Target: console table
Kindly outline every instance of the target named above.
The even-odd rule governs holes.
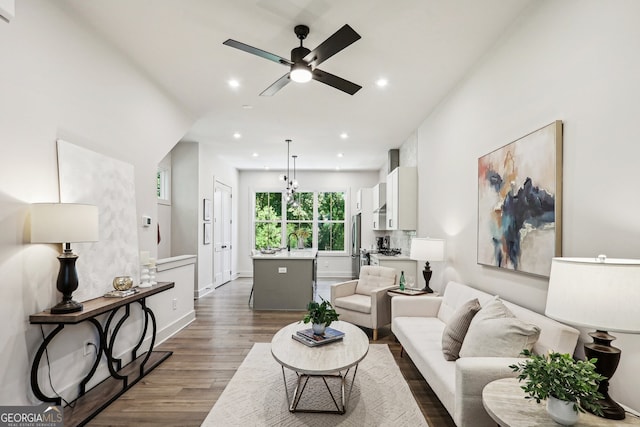
[[[79,385],[79,397],[71,405],[64,408],[64,420],[67,427],[85,424],[172,354],[170,351],[154,351],[156,332],[156,319],[151,309],[146,304],[146,298],[174,287],[174,282],[162,282],[147,288],[140,288],[138,293],[122,298],[101,297],[83,302],[84,309],[79,312],[60,314],[52,314],[48,310],[29,316],[30,324],[39,324],[58,325],[45,338],[35,355],[31,370],[31,387],[35,396],[43,402],[50,402],[61,405],[61,398],[48,396],[42,392],[38,383],[38,371],[41,359],[51,341],[68,325],[78,324],[85,321],[92,323],[99,335],[99,343],[96,353],[96,359],[89,372]],[[134,303],[139,304],[144,312],[144,324],[139,341],[132,351],[132,361],[123,367],[122,360],[113,357],[113,348],[118,332],[130,314],[130,306]],[[90,390],[86,390],[86,386],[97,370],[104,353],[106,358],[110,376]],[[148,351],[138,354],[148,330],[151,321],[151,343]],[[116,314],[123,307],[124,313],[114,326],[109,340],[107,335]],[[103,314],[108,314],[104,326],[96,318]]]

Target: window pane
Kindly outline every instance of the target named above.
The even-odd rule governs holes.
[[[281,227],[280,223],[270,222],[257,222],[255,225],[255,249],[272,248],[276,248],[281,247]]]
[[[344,221],[345,217],[345,197],[343,192],[322,192],[318,194],[318,219],[322,220]]]
[[[313,217],[313,193],[306,192],[304,193],[295,193],[294,198],[298,202],[299,206],[294,208],[290,204],[287,210],[287,221],[306,220],[311,220]]]
[[[256,192],[256,219],[267,220],[276,220],[281,218],[281,214],[282,198],[281,193],[277,192],[276,193]]]
[[[322,251],[344,251],[344,235],[345,223],[332,223],[320,222],[318,225],[318,249]]]

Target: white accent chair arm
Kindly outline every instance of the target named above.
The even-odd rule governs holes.
[[[333,306],[336,298],[342,297],[354,294],[357,286],[358,280],[349,281],[333,284],[330,287],[330,301]]]
[[[391,315],[392,319],[396,317],[437,317],[438,312],[443,298],[439,296],[405,296],[399,295],[393,297],[391,300]]]
[[[377,329],[377,328],[391,323],[391,317],[390,298],[387,293],[389,289],[395,288],[395,284],[375,289],[371,293],[371,310],[373,325],[373,329]]]
[[[454,420],[457,426],[475,426],[496,425],[485,411],[482,401],[482,391],[487,384],[497,379],[517,377],[517,373],[510,370],[509,365],[525,361],[525,358],[501,357],[467,357],[456,360],[456,376],[455,411]]]

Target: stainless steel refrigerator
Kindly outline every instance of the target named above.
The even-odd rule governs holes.
[[[352,216],[351,225],[351,250],[352,272],[352,278],[359,278],[360,268],[360,258],[361,236],[361,214],[357,214]]]

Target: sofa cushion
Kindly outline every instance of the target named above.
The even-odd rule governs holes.
[[[517,319],[497,296],[493,301],[486,304],[475,316],[472,320],[460,350],[460,357],[518,357],[523,349],[531,350],[540,335],[540,327]]]
[[[460,306],[452,315],[447,323],[442,336],[442,350],[444,357],[447,361],[452,361],[459,358],[459,352],[468,329],[473,318],[481,307],[477,297]]]
[[[367,314],[371,313],[371,296],[369,295],[352,294],[348,296],[336,298],[333,305],[337,308],[342,308]]]
[[[377,266],[363,266],[361,270],[355,292],[362,295],[370,295],[373,290],[384,287],[390,287],[395,285],[396,279],[396,271],[394,268]]]

